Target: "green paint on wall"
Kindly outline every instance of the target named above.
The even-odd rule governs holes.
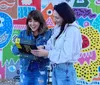
[[[13,34],[11,39],[7,46],[3,49],[3,55],[2,60],[3,58],[2,62],[3,66],[7,60],[9,63],[10,59],[12,59],[16,62],[18,60],[18,56],[14,55],[11,50],[12,46],[14,45],[12,41],[12,40],[14,36],[14,35],[18,35],[20,32],[20,30],[13,30]]]
[[[91,0],[90,3],[89,8],[91,8],[93,12],[98,13],[100,13],[100,5],[95,4],[96,0]]]

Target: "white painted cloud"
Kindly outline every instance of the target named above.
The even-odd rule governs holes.
[[[22,4],[25,5],[30,5],[32,2],[32,0],[22,0]]]

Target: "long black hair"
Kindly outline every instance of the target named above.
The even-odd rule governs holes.
[[[67,3],[63,2],[62,3],[58,3],[60,4],[54,6],[54,10],[58,11],[57,12],[63,19],[64,20],[61,26],[61,28],[60,32],[56,38],[57,39],[63,31],[66,24],[70,24],[74,22],[75,20],[75,15],[73,10]]]
[[[39,34],[44,34],[48,29],[45,21],[42,14],[39,10],[32,10],[28,15],[26,22],[27,30],[27,32],[28,36],[31,32],[31,29],[28,24],[29,21],[33,19],[39,22],[40,24],[39,29],[38,30]]]

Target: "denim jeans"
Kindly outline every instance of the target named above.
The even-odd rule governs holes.
[[[30,64],[30,65],[27,71],[25,69],[25,71],[22,69],[21,68],[20,75],[20,85],[47,85],[47,67],[44,66],[44,69],[43,67],[41,68],[38,67],[38,64],[34,63]]]
[[[52,78],[52,85],[76,85],[76,79],[77,79],[75,70],[72,63],[71,64],[65,63],[67,64],[58,64],[51,66],[53,67]]]

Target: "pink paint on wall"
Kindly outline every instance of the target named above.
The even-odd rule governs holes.
[[[1,61],[0,62],[0,78],[3,79],[5,78],[5,66],[2,66]]]

